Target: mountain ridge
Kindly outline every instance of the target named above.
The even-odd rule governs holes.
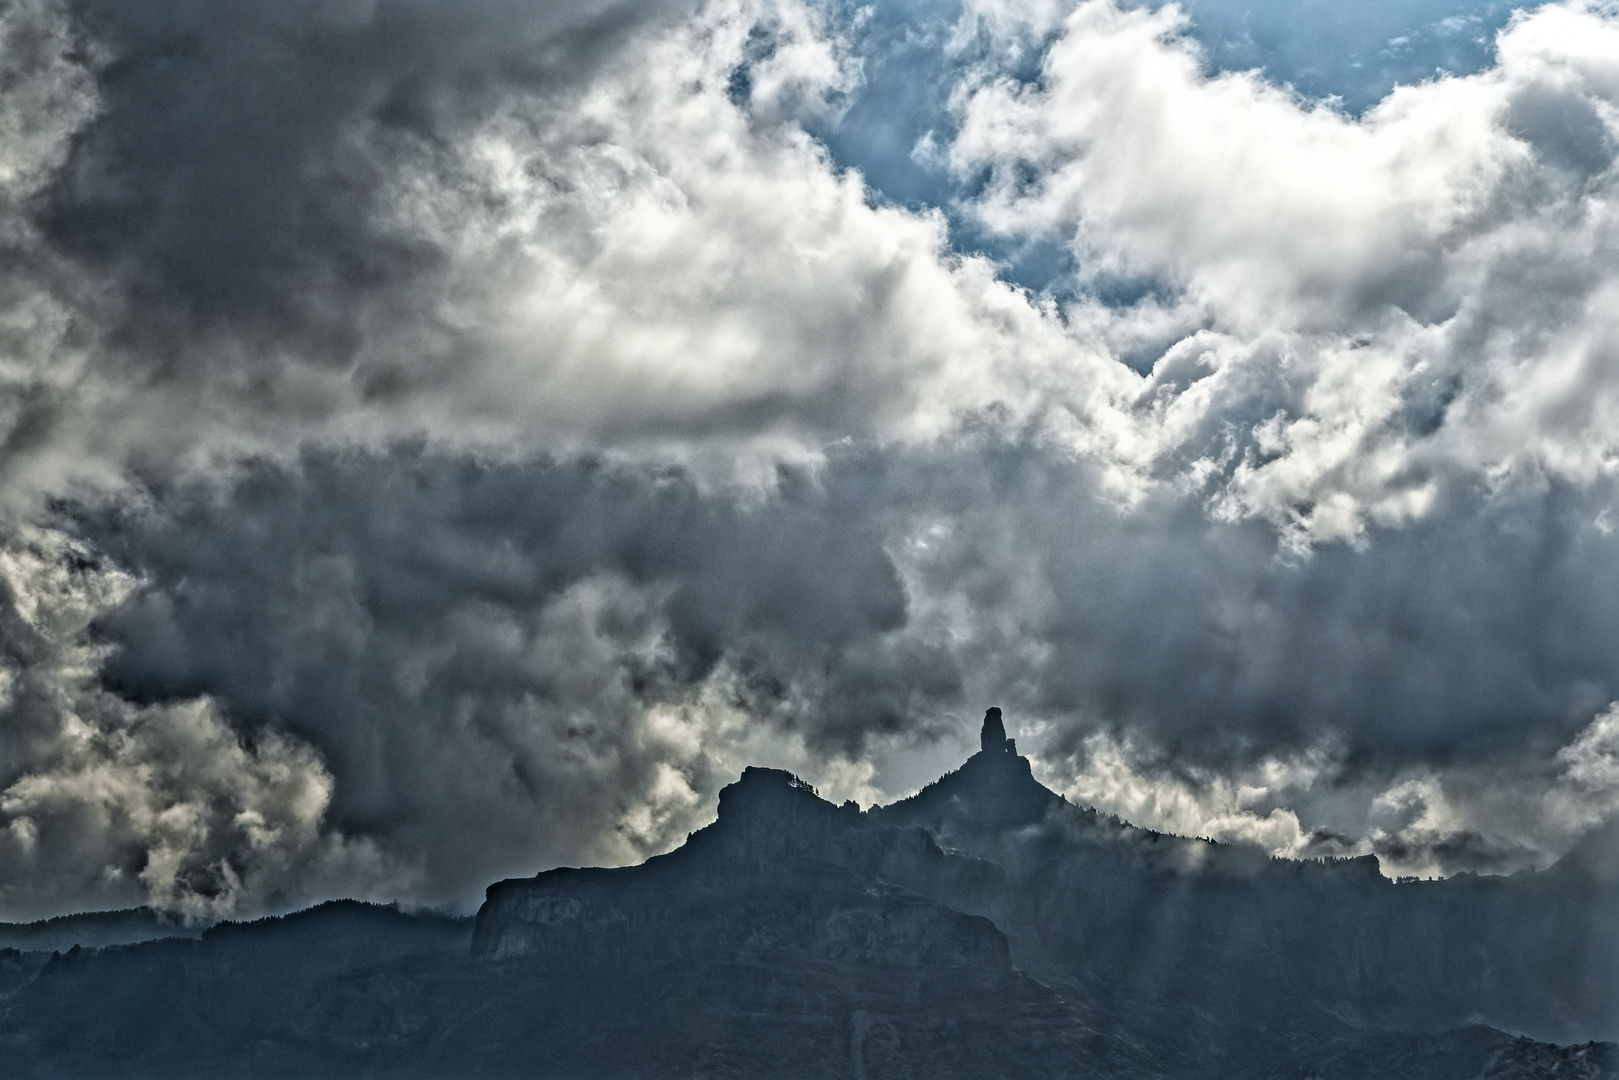
[[[1408,1077],[1412,1080],[1614,1080],[1619,1050],[1598,1039],[1616,1019],[1615,884],[1575,862],[1515,878],[1392,883],[1370,858],[1289,864],[1257,851],[1142,830],[1067,801],[1034,780],[1029,762],[988,716],[979,754],[909,798],[871,809],[830,803],[790,772],[753,766],[720,792],[717,819],[675,850],[628,868],[559,868],[491,884],[473,920],[339,901],[276,919],[218,925],[193,938],[0,956],[0,1043],[19,1076],[339,1076],[738,1077],[1084,1077],[1147,1080]]]

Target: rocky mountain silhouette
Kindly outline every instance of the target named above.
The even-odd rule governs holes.
[[[1395,883],[1380,876],[1375,858],[1289,863],[1246,849],[1152,833],[1066,801],[1037,782],[993,709],[985,721],[979,754],[917,795],[885,807],[834,806],[788,772],[752,767],[720,794],[718,819],[675,851],[626,869],[559,869],[492,885],[474,921],[339,901],[279,919],[216,926],[197,936],[47,953],[11,948],[0,955],[0,1047],[9,1075],[65,1077],[497,1076],[562,1077],[1064,1077],[1399,1078],[1619,1078],[1619,971],[1619,887],[1599,853],[1583,852],[1540,874]]]

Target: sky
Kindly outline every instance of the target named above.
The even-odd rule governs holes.
[[[338,895],[471,910],[490,881],[560,865],[636,863],[713,819],[716,792],[750,763],[793,769],[831,798],[871,804],[908,794],[967,757],[990,704],[1048,786],[1139,824],[1304,857],[1375,853],[1389,877],[1538,869],[1619,825],[1619,8],[1576,1],[1522,8],[1443,0],[1196,0],[1181,6],[1090,0],[301,0],[0,0],[0,919],[149,904],[191,918],[252,917]]]

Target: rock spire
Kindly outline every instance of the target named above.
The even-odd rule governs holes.
[[[986,711],[981,732],[981,752],[986,753],[1016,755],[1015,741],[1006,737],[1001,710],[997,707],[991,707]]]

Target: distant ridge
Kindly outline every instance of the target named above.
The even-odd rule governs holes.
[[[143,907],[119,910],[68,915],[27,923],[0,923],[0,949],[10,948],[22,951],[66,951],[74,947],[97,948],[175,937],[199,937],[211,923],[189,923],[175,916]]]

